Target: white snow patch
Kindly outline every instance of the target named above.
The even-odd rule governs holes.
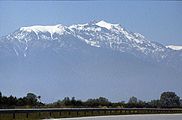
[[[78,38],[83,40],[84,41],[88,44],[95,47],[100,47],[99,42],[97,41],[90,41],[78,35],[75,37],[79,37]]]
[[[169,45],[167,46],[165,47],[168,48],[175,50],[182,50],[182,46],[171,45]]]
[[[134,33],[134,34],[137,38],[141,38],[144,39],[145,38],[142,34],[138,33]]]
[[[113,26],[118,26],[120,24],[114,24],[108,23],[102,20],[102,21],[97,22],[96,25],[102,27],[106,28],[110,30]]]
[[[49,32],[51,34],[51,38],[54,33],[61,34],[63,34],[65,30],[65,27],[61,25],[49,26],[41,26],[37,25],[35,26],[25,27],[21,27],[20,29],[21,31],[32,32],[32,31],[36,33],[37,34],[40,32],[47,33],[45,32]]]
[[[19,56],[19,54],[16,49],[17,48],[13,48],[17,56]]]

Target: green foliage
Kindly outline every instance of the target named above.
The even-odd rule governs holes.
[[[146,101],[138,100],[136,97],[132,96],[129,100],[127,104],[126,105],[127,108],[141,108],[148,107],[148,103],[144,102]]]
[[[136,104],[138,101],[136,97],[132,96],[129,100],[128,103]]]
[[[175,94],[174,92],[163,92],[160,97],[160,101],[161,107],[166,108],[170,108],[179,107],[180,105],[180,97]]]
[[[80,100],[76,100],[75,97],[73,97],[70,99],[69,97],[65,97],[63,100],[59,100],[56,102],[52,104],[52,106],[59,107],[67,107],[65,106],[70,107],[78,107],[83,106],[83,102]]]
[[[182,99],[180,99],[180,106],[182,109]]]
[[[0,91],[0,108],[15,108],[17,106],[31,106],[29,107],[34,106],[38,106],[43,104],[39,102],[38,103],[38,99],[41,98],[32,93],[28,93],[26,97],[20,98],[16,99],[18,98],[12,96],[12,95],[8,97],[6,96],[2,96],[2,94]]]
[[[51,104],[48,104],[46,105],[40,102],[40,100],[41,96],[38,96],[33,93],[26,93],[28,94],[24,97],[20,98],[13,97],[12,95],[8,97],[7,96],[3,96],[1,92],[0,93],[0,108],[10,108],[21,107],[21,106],[25,108],[36,107],[84,107],[99,108],[97,107],[104,108],[108,108],[112,107],[117,108],[157,108],[173,108],[182,107],[182,100],[173,92],[163,92],[161,95],[159,100],[151,100],[150,102],[146,102],[138,99],[135,97],[134,96],[129,99],[128,103],[122,102],[110,102],[107,98],[103,97],[96,98],[92,99],[89,99],[85,101],[78,100],[73,97],[72,98],[66,97],[62,100],[58,100],[58,101]]]
[[[100,98],[92,99],[88,99],[85,103],[86,106],[91,107],[105,106],[109,106],[111,103],[111,101],[110,103],[108,99],[103,97],[98,97]]]
[[[35,94],[31,93],[27,93],[27,95],[25,99],[26,99],[27,103],[27,105],[35,106],[37,104],[38,100],[38,98]]]
[[[148,103],[149,105],[149,107],[154,108],[158,108],[162,105],[160,105],[160,100],[152,100]]]

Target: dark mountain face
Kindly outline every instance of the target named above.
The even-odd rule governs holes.
[[[79,25],[73,25],[68,27],[60,25],[52,26],[41,26],[23,27],[11,34],[1,38],[0,43],[0,77],[1,81],[0,87],[2,92],[6,94],[23,95],[27,92],[34,92],[41,95],[44,101],[50,101],[59,99],[68,96],[74,96],[78,98],[85,99],[90,97],[105,96],[112,100],[125,100],[129,97],[134,95],[142,99],[149,99],[158,98],[158,96],[161,92],[171,90],[176,92],[180,95],[177,91],[182,91],[181,84],[182,75],[180,75],[182,62],[181,51],[175,51],[157,43],[146,40],[145,37],[137,33],[128,32],[128,31],[117,24],[112,24],[102,21]]]

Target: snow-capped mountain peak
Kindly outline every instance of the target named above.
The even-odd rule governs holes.
[[[103,20],[100,21],[95,24],[101,27],[103,27],[109,30],[112,29],[113,26],[118,26],[120,24],[112,24],[107,22]]]

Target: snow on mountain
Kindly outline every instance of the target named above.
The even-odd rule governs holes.
[[[182,46],[173,45],[169,45],[165,47],[168,48],[169,48],[173,50],[182,50]]]
[[[100,26],[101,27],[107,28],[108,29],[112,29],[112,27],[120,25],[118,24],[114,24],[108,23],[102,20],[102,21],[97,22],[96,25]]]
[[[124,28],[119,24],[112,24],[102,20],[100,21],[93,21],[88,23],[82,24],[77,24],[69,26],[58,25],[48,26],[41,26],[39,25],[26,27],[22,27],[13,33],[6,36],[4,37],[2,41],[6,41],[5,43],[8,41],[15,43],[18,48],[14,47],[15,52],[17,55],[19,54],[17,49],[24,49],[21,51],[26,52],[24,55],[25,57],[27,53],[27,48],[28,49],[29,49],[33,46],[38,46],[38,42],[41,47],[44,46],[44,48],[52,46],[51,47],[54,49],[60,49],[57,47],[62,47],[66,44],[71,44],[65,39],[67,38],[76,39],[87,44],[88,45],[95,47],[106,48],[121,52],[126,52],[134,55],[137,56],[149,57],[158,61],[159,61],[167,56],[166,51],[170,51],[166,47],[158,43],[147,40],[144,36],[139,33],[137,33],[131,32]],[[17,42],[21,43],[19,46]],[[54,41],[55,42],[50,42],[50,41]],[[71,45],[66,45],[69,46]]]
[[[160,59],[166,56],[162,53],[164,52],[166,48],[162,45],[148,40],[142,35],[138,33],[134,33],[127,30],[120,25],[118,24],[114,24],[108,23],[104,21],[94,21],[87,24],[85,24],[73,25],[69,27],[75,36],[81,39],[87,43],[93,46],[99,47],[110,48],[117,51],[135,53],[139,54],[141,53],[147,55],[153,55],[153,57],[162,57],[158,59]]]
[[[34,32],[38,37],[39,39],[39,34],[44,33],[49,33],[51,38],[52,38],[54,33],[55,34],[63,35],[66,30],[65,31],[66,27],[61,25],[60,23],[59,25],[49,26],[40,26],[40,25],[25,27],[21,27],[20,29],[21,33],[25,34],[23,33],[29,33]]]
[[[51,36],[55,33],[59,34],[63,34],[64,30],[64,26],[60,25],[57,25],[53,26],[37,26],[23,27],[20,28],[20,31],[32,32],[33,31],[37,34],[40,32],[48,32],[52,35]]]

